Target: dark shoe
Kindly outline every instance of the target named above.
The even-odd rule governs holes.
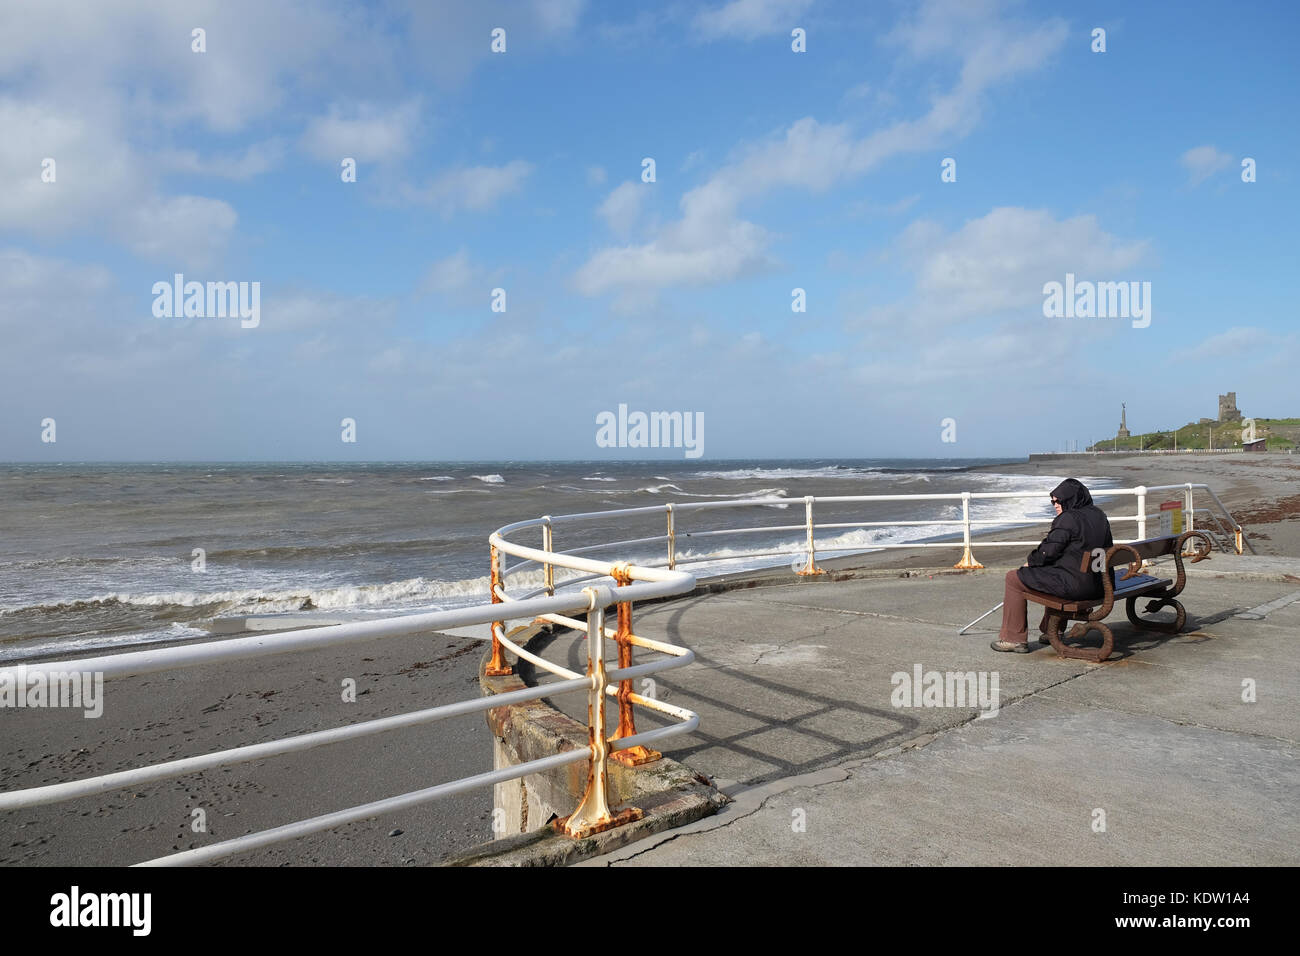
[[[1002,652],[1021,653],[1029,653],[1028,642],[1007,642],[999,640],[995,640],[989,645],[993,650]]]

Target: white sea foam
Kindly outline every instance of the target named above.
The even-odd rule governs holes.
[[[441,476],[432,476],[419,478],[420,481],[450,481],[457,480],[452,476],[439,475]]]
[[[503,476],[499,474],[490,474],[486,475],[474,475],[472,477],[489,484],[502,484],[506,481]]]
[[[881,470],[877,468],[849,468],[837,465],[831,465],[812,469],[789,468],[748,468],[714,471],[702,471],[690,474],[689,478],[729,480],[771,479],[784,480],[803,478],[857,478],[869,475],[878,476]]]
[[[672,489],[672,497],[698,498],[712,500],[775,497],[786,497],[787,489],[775,487],[735,493],[699,493],[683,491],[677,484],[667,483],[662,485],[651,486],[634,489],[607,489],[599,492],[603,494],[636,494],[643,493],[662,494],[664,489]]]
[[[702,494],[686,492],[682,492],[682,496],[710,499],[729,499],[752,498],[784,497],[788,494],[785,488],[772,487],[737,493],[725,494]]]
[[[81,653],[103,648],[137,646],[170,641],[208,637],[211,633],[207,630],[176,622],[163,629],[141,632],[84,635],[73,637],[65,636],[52,640],[30,642],[24,641],[9,645],[0,645],[0,662],[10,659],[23,659],[56,652],[60,654],[74,656]]]
[[[613,477],[589,476],[588,477],[584,477],[580,480],[592,482],[613,482],[619,480]]]

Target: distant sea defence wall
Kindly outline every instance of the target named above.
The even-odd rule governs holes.
[[[1229,456],[1242,454],[1243,450],[1239,447],[1232,449],[1180,449],[1176,451],[1169,449],[1152,449],[1141,451],[1134,449],[1122,449],[1115,451],[1100,450],[1092,451],[1046,453],[1033,453],[1028,456],[1029,462],[1067,461],[1112,456],[1119,457],[1143,455],[1159,455],[1182,456],[1186,455],[1209,456]]]

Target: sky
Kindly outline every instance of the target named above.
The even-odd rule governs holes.
[[[1300,137],[1296,108],[1300,7],[1290,2],[1068,3],[985,0],[606,2],[591,0],[379,0],[369,3],[228,0],[10,1],[0,5],[0,461],[486,460],[683,458],[683,450],[599,445],[597,419],[603,412],[679,412],[703,423],[702,458],[1020,457],[1113,436],[1125,401],[1133,434],[1211,417],[1229,389],[1245,416],[1300,416],[1296,298]],[[1147,314],[1045,315],[1046,287],[1074,283],[1125,283]],[[179,273],[185,282],[245,284],[248,318],[160,301]]]

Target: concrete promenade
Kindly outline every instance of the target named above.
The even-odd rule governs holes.
[[[1108,620],[1116,634],[1116,654],[1102,666],[1058,658],[1046,644],[1027,655],[997,654],[988,648],[1001,615],[995,614],[962,637],[955,631],[1000,600],[1003,568],[970,573],[876,571],[852,580],[801,580],[705,595],[636,609],[635,633],[690,646],[699,657],[693,666],[669,673],[652,690],[659,698],[701,713],[700,731],[665,746],[665,753],[710,776],[734,801],[717,815],[647,839],[581,865],[1073,864],[1090,865],[1244,865],[1300,863],[1300,768],[1296,758],[1300,713],[1300,560],[1220,556],[1191,568],[1182,600],[1189,612],[1189,631],[1181,635],[1135,634],[1119,607]],[[896,706],[894,674],[914,675],[919,671],[997,673],[997,715],[980,719],[978,706]],[[580,669],[577,642],[562,655]],[[1254,702],[1243,701],[1243,683],[1253,682]]]

